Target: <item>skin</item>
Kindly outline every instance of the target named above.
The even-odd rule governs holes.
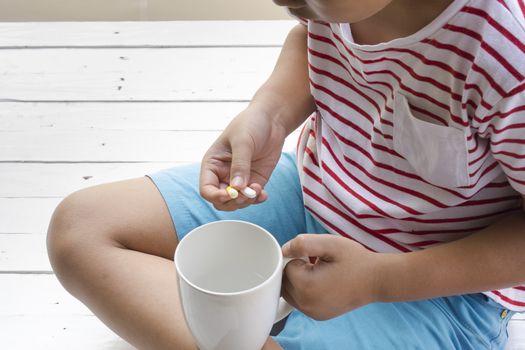
[[[57,277],[66,289],[85,304],[111,329],[139,349],[196,349],[195,344],[185,324],[178,298],[173,256],[177,243],[176,232],[164,202],[153,183],[146,177],[83,189],[69,196],[56,208],[50,224],[47,240],[49,258]],[[374,301],[399,301],[495,289],[518,284],[524,281],[525,247],[525,222],[523,213],[516,213],[467,238],[415,253],[397,254],[371,253],[353,241],[330,235],[300,235],[283,247],[283,254],[290,257],[316,256],[320,258],[313,265],[297,259],[287,265],[282,293],[291,304],[316,319],[327,319]],[[289,33],[273,73],[257,92],[249,106],[235,118],[203,157],[200,181],[200,193],[218,209],[233,210],[265,201],[267,197],[264,187],[279,158],[285,136],[298,127],[315,108],[309,92],[306,50],[307,33],[303,26],[299,25]],[[351,22],[354,39],[359,43],[372,44],[412,34],[436,17],[451,1],[394,0],[390,1],[324,0],[275,0],[278,5],[290,7],[293,12],[306,17],[328,21]],[[229,182],[240,189],[248,185],[257,191],[256,199],[249,199],[241,195],[232,201],[224,189]],[[263,349],[281,349],[269,338]],[[340,285],[337,290],[327,290],[325,286]]]

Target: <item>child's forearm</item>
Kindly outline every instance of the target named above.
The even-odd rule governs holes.
[[[314,101],[310,93],[308,73],[307,46],[307,29],[302,25],[298,25],[290,31],[281,51],[279,58],[273,71],[269,78],[258,90],[252,100],[250,106],[263,109],[269,117],[274,118],[283,125],[288,135],[297,128],[315,109]]]
[[[383,259],[381,271],[382,279],[379,298],[382,301],[401,301],[432,298],[441,296],[472,293],[499,289],[518,285],[525,281],[525,213],[521,212],[506,217],[487,228],[462,239],[417,252],[401,254],[390,254]]]

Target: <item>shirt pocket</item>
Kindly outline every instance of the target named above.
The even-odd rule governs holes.
[[[468,154],[466,137],[463,131],[452,127],[438,125],[416,118],[411,111],[407,99],[404,95],[397,93],[394,100],[394,127],[393,138],[394,150],[407,160],[417,175],[433,185],[449,188],[466,186],[470,185],[470,179],[468,173]]]

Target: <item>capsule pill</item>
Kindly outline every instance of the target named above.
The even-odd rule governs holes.
[[[231,199],[236,199],[238,196],[238,191],[234,188],[230,186],[228,186],[227,185],[226,190]]]
[[[251,199],[256,198],[257,194],[256,191],[249,187],[245,187],[245,188],[241,190],[242,194],[247,197]]]

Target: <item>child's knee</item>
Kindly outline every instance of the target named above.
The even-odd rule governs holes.
[[[93,233],[101,228],[100,221],[100,203],[98,204],[92,199],[88,189],[76,192],[68,196],[58,205],[53,214],[49,226],[47,236],[47,248],[50,261],[54,271],[62,283],[66,282],[78,271],[89,252],[89,248],[95,245],[101,236]]]

